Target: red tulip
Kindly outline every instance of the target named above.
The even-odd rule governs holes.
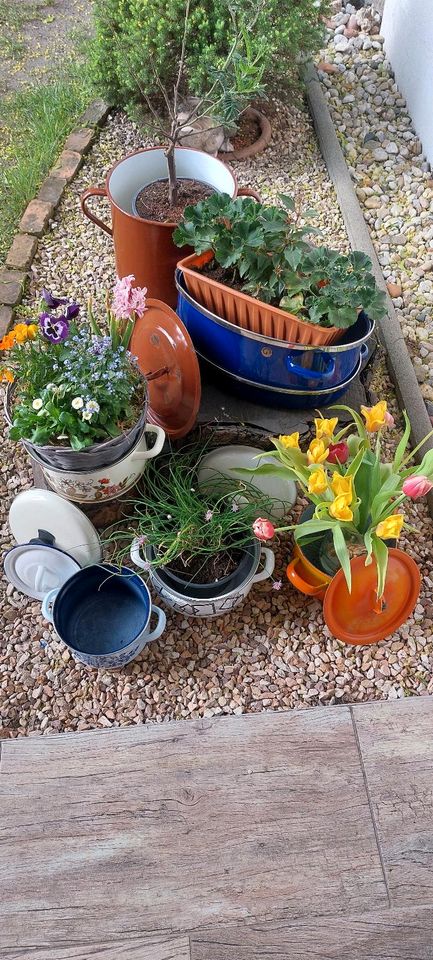
[[[327,458],[328,462],[335,464],[337,463],[344,464],[348,460],[349,456],[349,449],[347,443],[343,441],[334,444],[330,444],[328,448],[328,453]]]
[[[275,528],[273,524],[267,519],[259,518],[254,521],[253,526],[253,531],[256,537],[260,540],[267,540],[273,537],[275,532]]]

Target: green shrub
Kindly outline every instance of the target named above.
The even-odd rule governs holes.
[[[166,86],[174,82],[180,57],[185,0],[95,0],[96,37],[93,50],[93,68],[96,81],[104,87],[114,102],[121,104],[140,100],[140,88],[150,95],[158,95],[155,71]],[[257,17],[254,29],[254,39],[257,46],[266,51],[268,80],[293,77],[298,56],[317,49],[322,37],[322,15],[328,11],[329,0],[268,0]],[[210,66],[218,66],[226,56],[233,40],[233,8],[249,22],[257,13],[253,0],[192,0],[186,62],[189,92],[195,94],[203,93]]]

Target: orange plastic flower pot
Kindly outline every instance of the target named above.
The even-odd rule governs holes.
[[[324,598],[328,587],[332,578],[322,571],[310,562],[297,542],[294,547],[293,556],[291,561],[287,567],[286,572],[288,579],[293,586],[302,593],[320,600]]]
[[[402,625],[414,610],[419,595],[421,579],[419,568],[413,559],[399,549],[391,548],[389,554],[388,569],[383,597],[378,602],[376,593],[377,579],[376,564],[374,560],[369,566],[365,566],[365,556],[359,556],[351,560],[352,577],[352,589],[350,593],[342,570],[338,571],[327,591],[324,601],[324,616],[326,624],[334,637],[348,644],[361,645],[373,644],[390,636]]]
[[[242,328],[267,337],[295,343],[317,346],[330,345],[341,339],[345,330],[333,327],[326,328],[306,322],[287,312],[227,286],[198,271],[214,258],[211,250],[200,255],[192,254],[179,261],[177,265],[184,275],[188,291],[193,298],[212,313]]]

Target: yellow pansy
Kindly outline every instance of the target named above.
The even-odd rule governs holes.
[[[307,452],[307,460],[309,464],[315,464],[323,463],[327,458],[327,447],[322,439],[315,439],[311,441],[309,448]]]
[[[13,383],[14,381],[14,375],[11,371],[7,369],[3,369],[0,373],[0,382],[6,382]]]
[[[388,539],[396,539],[400,536],[404,521],[403,515],[399,514],[394,514],[379,523],[376,528],[376,535],[380,538],[385,540]]]
[[[299,448],[299,432],[295,432],[289,435],[280,435],[278,439],[281,444],[287,449],[294,448]]]
[[[328,486],[328,480],[325,472],[322,467],[319,467],[310,473],[308,484],[308,493],[319,494],[325,492]]]
[[[39,329],[37,324],[29,324],[27,327],[27,335],[29,339],[33,339],[35,338],[37,334]]]
[[[28,337],[28,328],[26,324],[20,323],[15,326],[13,330],[14,336],[15,334],[15,339],[17,343],[22,343],[26,341]]]
[[[343,476],[337,472],[334,472],[331,483],[331,487],[336,497],[343,495],[347,497],[349,504],[352,500],[353,496],[352,475]]]
[[[329,507],[329,514],[335,519],[343,521],[353,521],[353,513],[349,505],[348,497],[344,495],[341,495],[336,497]]]
[[[361,412],[364,417],[367,431],[372,432],[376,432],[384,427],[387,421],[387,405],[386,401],[381,401],[370,408],[361,405]]]
[[[328,419],[324,418],[317,418],[314,420],[316,431],[316,435],[317,439],[327,438],[330,439],[333,435],[338,422],[338,418],[336,417]]]

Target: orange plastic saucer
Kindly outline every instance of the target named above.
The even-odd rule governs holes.
[[[185,436],[194,426],[201,400],[201,383],[199,366],[195,350],[188,332],[180,319],[170,307],[159,300],[147,298],[145,313],[136,322],[130,342],[130,350],[138,359],[139,368],[144,375],[156,374],[155,379],[148,378],[148,418],[150,422],[163,428],[170,438],[175,439]]]
[[[414,610],[420,591],[421,579],[420,572],[414,560],[401,550],[392,547],[389,551],[389,560],[384,594],[381,602],[377,602],[376,591],[377,578],[375,560],[366,568],[364,555],[351,560],[352,578],[352,590],[350,594],[341,568],[330,583],[325,596],[323,609],[325,622],[333,636],[346,643],[357,645],[370,645],[391,636],[406,620]]]

